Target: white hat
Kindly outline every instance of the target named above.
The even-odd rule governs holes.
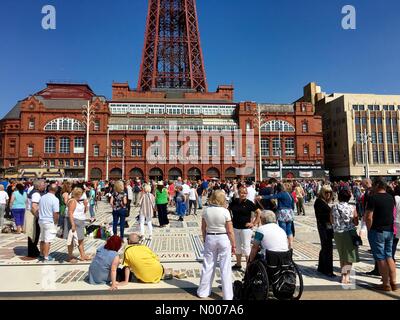
[[[156,184],[159,186],[164,186],[164,182],[162,181],[160,181]]]

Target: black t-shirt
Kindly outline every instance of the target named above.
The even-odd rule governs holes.
[[[394,216],[393,217],[394,203],[394,198],[387,193],[377,193],[369,197],[367,205],[367,211],[373,211],[373,222],[371,228],[372,230],[381,231],[386,231],[393,232]]]
[[[318,197],[314,204],[314,207],[316,219],[318,224],[326,224],[330,222],[330,215],[331,209],[329,205],[326,202],[319,198]]]
[[[258,208],[252,201],[248,200],[246,200],[242,202],[238,199],[234,199],[229,205],[229,209],[232,213],[232,217],[233,227],[236,229],[247,229],[246,224],[251,222],[251,218],[252,212],[255,212]]]

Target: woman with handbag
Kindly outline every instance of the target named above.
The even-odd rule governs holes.
[[[329,277],[335,277],[335,274],[333,272],[333,229],[330,221],[331,209],[329,205],[332,201],[333,197],[333,191],[329,185],[324,185],[321,189],[318,197],[314,204],[315,215],[317,222],[317,226],[321,244],[321,249],[319,254],[318,271],[319,272]]]
[[[155,198],[153,194],[151,194],[151,189],[150,185],[146,185],[144,188],[144,194],[141,198],[139,202],[139,206],[140,208],[139,212],[140,228],[140,237],[143,238],[145,237],[145,229],[144,225],[146,221],[149,233],[148,239],[150,239],[151,241],[153,228],[152,225],[152,221],[153,215],[156,209],[155,200]]]
[[[352,196],[350,190],[344,188],[339,191],[338,197],[339,203],[333,206],[331,216],[331,223],[333,227],[335,243],[339,254],[343,284],[350,284],[350,273],[352,268],[352,264],[360,261],[358,250],[359,239],[356,228],[358,225],[358,217],[356,208],[348,203]]]

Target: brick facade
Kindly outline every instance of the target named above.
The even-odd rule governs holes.
[[[141,123],[157,120],[164,121],[177,120],[187,124],[193,121],[205,123],[230,121],[242,130],[243,135],[241,153],[244,158],[248,149],[245,138],[247,122],[251,123],[250,127],[255,129],[254,114],[257,109],[257,104],[253,102],[233,103],[233,87],[221,85],[215,93],[205,93],[185,92],[168,94],[164,92],[136,92],[124,84],[113,84],[113,99],[107,102],[103,97],[95,95],[88,85],[48,84],[44,90],[18,103],[0,123],[1,128],[0,163],[5,177],[33,177],[84,178],[84,169],[85,153],[74,145],[75,138],[85,138],[85,130],[45,131],[45,125],[58,118],[75,120],[83,124],[82,108],[88,101],[95,106],[95,122],[90,126],[89,175],[92,179],[106,179],[107,166],[108,126],[114,123],[134,121]],[[109,179],[121,178],[123,173],[125,178],[133,178],[141,174],[146,179],[153,178],[174,178],[177,174],[191,178],[218,177],[222,179],[238,177],[247,178],[251,176],[235,174],[235,169],[244,165],[235,162],[227,163],[225,156],[227,133],[215,131],[207,132],[209,141],[214,137],[218,143],[218,151],[213,163],[205,163],[204,159],[173,162],[169,155],[170,149],[170,132],[166,132],[165,155],[165,162],[152,164],[146,153],[151,143],[145,130],[109,130]],[[314,106],[310,103],[298,103],[294,105],[285,105],[284,110],[272,106],[271,112],[264,104],[263,118],[265,122],[273,120],[283,120],[295,128],[294,132],[281,132],[281,139],[293,138],[295,142],[295,154],[286,157],[283,142],[283,164],[324,165],[321,123],[321,118],[314,115]],[[130,113],[115,115],[110,110],[110,105],[119,103],[142,104],[160,103],[167,105],[209,105],[217,109],[222,105],[234,106],[235,112],[231,115],[186,115],[152,114],[134,115]],[[253,151],[255,155],[257,176],[259,178],[258,166],[259,154],[258,130],[255,130]],[[185,155],[192,135],[201,135],[201,131],[191,131],[181,139]],[[54,153],[45,153],[45,139],[55,137],[56,149]],[[111,154],[113,142],[123,141],[125,157],[120,154]],[[280,158],[273,155],[271,141],[270,146],[270,155],[262,158],[264,165],[272,165]],[[69,153],[61,153],[61,141],[64,137],[70,140]],[[132,143],[141,142],[142,154],[138,156],[132,155]],[[278,137],[279,132],[262,132],[262,139],[272,139]],[[199,147],[205,151],[202,156],[207,155],[209,146],[200,142]],[[305,121],[307,125],[307,132],[301,132]],[[161,170],[162,176],[158,176],[154,169]],[[304,153],[306,145],[308,152]]]

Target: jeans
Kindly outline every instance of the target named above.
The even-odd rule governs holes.
[[[198,209],[202,209],[202,195],[199,195],[198,198]]]
[[[3,225],[4,221],[4,217],[6,206],[5,204],[0,204],[0,229]]]
[[[65,216],[60,214],[59,217],[58,226],[62,228],[64,228],[64,224]]]
[[[286,222],[282,221],[278,221],[278,225],[284,230],[288,237],[293,236],[293,231],[292,226],[293,222],[291,221]]]
[[[392,258],[393,242],[393,232],[383,231],[370,230],[368,233],[368,238],[372,251],[375,261],[380,261]]]
[[[126,209],[120,209],[118,210],[114,210],[113,213],[113,231],[114,235],[117,235],[117,227],[119,223],[120,229],[120,236],[122,240],[124,237],[125,220],[126,216]]]
[[[189,211],[188,213],[190,216],[192,209],[193,206],[194,214],[196,215],[197,206],[196,205],[196,200],[189,200]]]
[[[95,205],[93,204],[94,205],[90,205],[89,208],[90,213],[90,217],[93,218],[95,217]]]

